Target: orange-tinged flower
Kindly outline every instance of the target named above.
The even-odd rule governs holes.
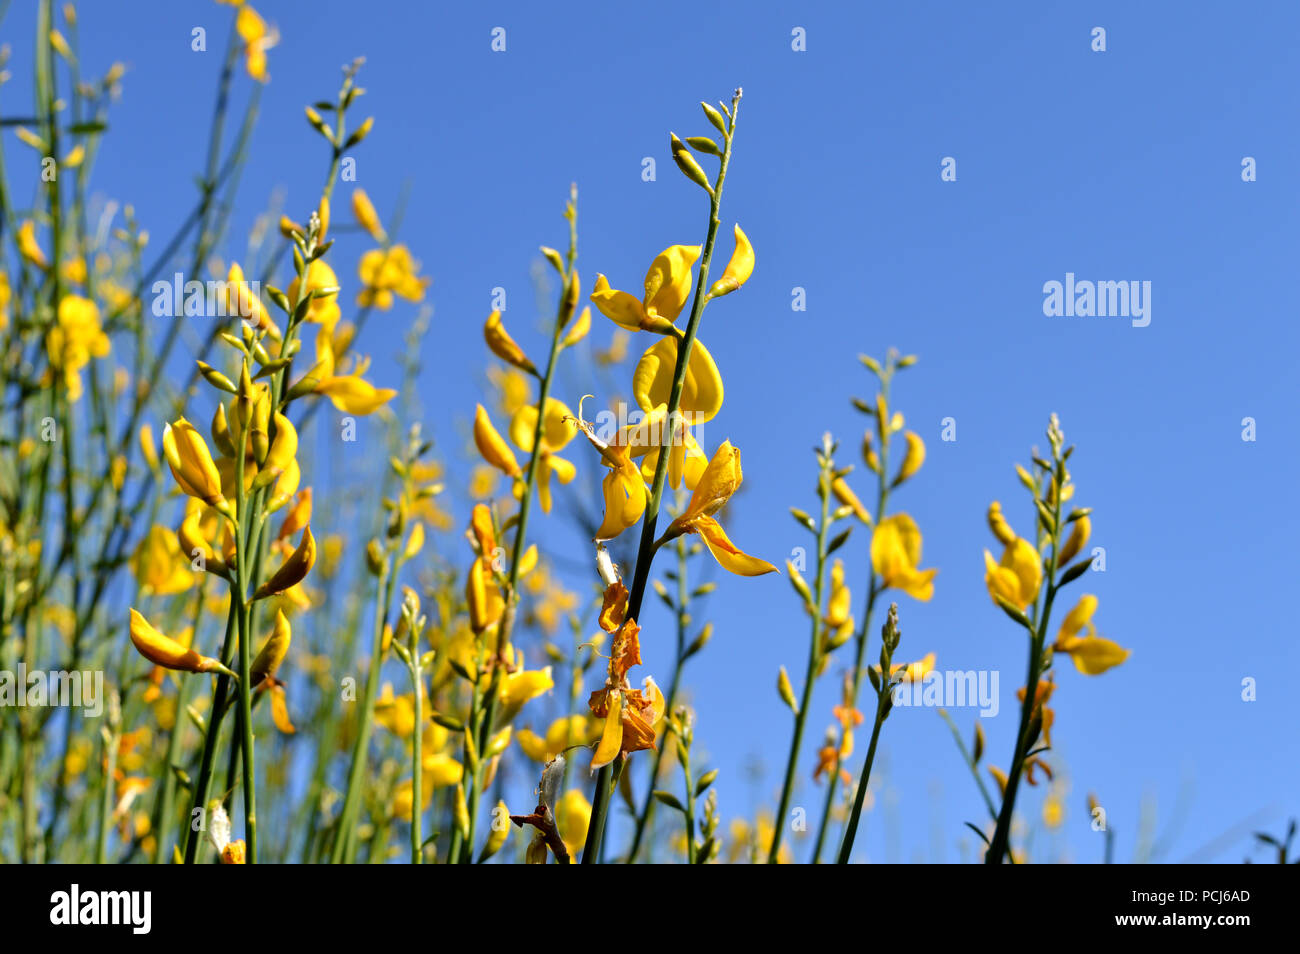
[[[589,707],[593,715],[604,720],[604,727],[591,764],[592,771],[610,763],[619,755],[653,747],[656,739],[655,725],[663,715],[665,704],[663,696],[652,678],[646,677],[641,690],[632,690],[626,673],[632,666],[641,664],[639,641],[640,626],[633,620],[627,620],[615,635],[605,687],[590,694]]]

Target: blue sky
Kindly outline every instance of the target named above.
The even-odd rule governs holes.
[[[865,420],[848,403],[872,387],[855,356],[896,347],[921,359],[898,380],[895,404],[930,448],[925,470],[895,498],[925,531],[925,565],[940,567],[932,603],[900,598],[904,657],[935,650],[941,668],[1000,670],[1003,715],[985,722],[993,762],[1009,762],[1025,649],[1021,635],[990,602],[983,583],[984,511],[995,497],[1028,534],[1028,503],[1014,476],[1055,410],[1076,450],[1072,470],[1108,567],[1075,587],[1100,597],[1099,630],[1134,651],[1124,667],[1092,680],[1060,661],[1054,738],[1070,779],[1067,822],[1052,844],[1076,861],[1101,857],[1083,805],[1090,790],[1107,806],[1121,861],[1134,853],[1144,804],[1155,813],[1166,860],[1241,860],[1253,828],[1277,829],[1300,810],[1292,578],[1299,524],[1286,495],[1297,464],[1295,292],[1298,136],[1292,112],[1300,71],[1292,49],[1300,12],[1293,4],[711,4],[298,4],[266,0],[256,7],[280,28],[229,253],[238,253],[251,218],[277,188],[299,215],[316,200],[325,159],[301,107],[336,91],[341,63],[365,54],[363,109],[377,118],[373,137],[357,151],[358,179],[384,213],[409,189],[401,235],[432,277],[434,316],[421,387],[426,425],[457,468],[486,362],[480,330],[494,286],[508,289],[507,322],[524,345],[539,350],[529,273],[539,245],[566,241],[560,212],[571,180],[580,186],[580,271],[633,289],[660,248],[701,241],[707,206],[669,162],[668,137],[709,133],[697,103],[746,90],[722,221],[742,223],[758,254],[752,281],[707,311],[701,333],[724,374],[728,399],[706,442],[729,439],[744,451],[745,490],[727,514],[732,539],[778,565],[807,539],[785,510],[814,507],[812,445],[829,429],[854,463]],[[81,10],[83,59],[94,74],[120,58],[130,67],[95,181],[162,237],[192,203],[230,10],[210,3],[137,2],[125,13],[94,3]],[[801,679],[808,627],[786,580],[725,578],[707,608],[717,635],[688,671],[701,743],[719,768],[724,817],[774,802],[791,726],[773,688],[780,663]],[[889,719],[877,767],[883,790],[858,846],[872,860],[958,860],[983,807],[942,720],[919,709]],[[1042,285],[1070,273],[1081,279],[1151,281],[1152,323],[1140,329],[1119,318],[1045,318]],[[823,792],[808,785],[813,749],[839,692],[835,663],[816,697],[796,801],[817,818]],[[382,380],[412,313],[395,311],[370,322],[364,343]],[[667,679],[669,620],[652,610],[644,621],[646,670]],[[28,49],[34,4],[15,3],[0,28],[7,43]],[[843,552],[860,613],[868,535],[860,530]],[[22,102],[31,69],[21,61],[3,103]],[[190,51],[191,27],[207,27],[210,53]],[[769,774],[753,786],[744,767],[757,755]],[[940,181],[940,160],[957,159],[957,182]],[[1258,701],[1240,700],[1244,677],[1258,680]],[[1257,159],[1258,182],[1241,181],[1245,156]],[[939,440],[943,418],[956,418],[957,441]],[[644,156],[657,158],[657,181],[641,180]],[[806,289],[807,311],[791,311],[792,288]],[[1020,803],[1036,824],[1041,789]],[[593,341],[603,347],[612,327],[598,316]],[[496,26],[506,28],[506,52],[489,49]],[[1106,28],[1106,52],[1090,49],[1095,26]],[[1242,441],[1244,417],[1255,418],[1258,440]],[[791,50],[793,28],[806,30],[806,52]],[[953,713],[968,735],[974,713]]]

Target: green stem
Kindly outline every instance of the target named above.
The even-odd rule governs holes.
[[[1052,508],[1051,555],[1046,574],[1046,596],[1041,613],[1037,615],[1032,632],[1026,684],[1011,766],[994,834],[985,857],[985,864],[1000,864],[1004,856],[1009,854],[1010,827],[1020,780],[1029,748],[1034,740],[1029,738],[1029,731],[1037,698],[1038,683],[1043,671],[1043,653],[1046,635],[1057,588],[1055,581],[1059,551],[1059,534],[1061,521],[1060,502],[1060,483],[1053,494],[1055,501]],[[1064,464],[1059,458],[1056,465],[1059,473],[1063,476]]]
[[[230,677],[223,674],[217,677],[212,699],[212,710],[209,715],[197,781],[194,788],[190,815],[185,821],[183,840],[185,864],[194,864],[201,839],[196,837],[193,823],[196,817],[204,819],[211,785],[212,774],[222,719],[225,713]],[[235,631],[238,606],[232,598],[220,658],[224,665],[229,665]],[[182,717],[178,711],[177,718]]]
[[[838,859],[838,864],[847,864],[851,854],[865,798],[880,732],[885,716],[889,691],[887,687],[878,698],[877,711],[869,746],[861,776],[858,785],[854,803],[842,843]]]
[[[389,561],[385,559],[377,584],[377,604],[376,608],[370,661],[358,732],[353,748],[344,805],[339,817],[335,839],[331,852],[331,863],[337,864],[352,860],[354,849],[353,829],[359,807],[360,790],[373,723],[373,708],[378,686],[382,660],[383,630],[395,582],[395,574],[391,574]]]
[[[799,709],[795,714],[793,734],[777,813],[774,818],[773,836],[767,860],[770,865],[777,862],[794,783],[807,716],[811,705],[813,688],[821,660],[822,624],[823,600],[827,541],[826,537],[829,526],[830,471],[828,457],[823,463],[819,490],[821,498],[821,510],[817,536],[817,566],[814,593],[814,608],[806,674]]]
[[[730,118],[718,175],[711,194],[710,212],[705,242],[702,251],[691,311],[686,329],[678,343],[674,376],[667,406],[666,420],[673,421],[678,415],[690,355],[707,298],[709,269],[720,221],[718,212],[733,145],[740,95],[739,89],[733,97]],[[642,530],[625,619],[633,620],[639,617],[655,548],[655,531],[670,454],[665,450],[658,455],[650,498],[643,517]],[[593,808],[581,864],[589,864],[597,862],[607,816],[607,804],[611,787],[611,767],[607,765],[599,770],[593,798]],[[623,759],[615,760],[621,772]]]

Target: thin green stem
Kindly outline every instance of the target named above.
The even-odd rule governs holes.
[[[775,864],[778,859],[794,784],[808,712],[811,706],[814,685],[821,661],[822,623],[827,537],[829,527],[830,463],[829,458],[823,461],[819,490],[821,509],[817,533],[816,572],[810,641],[807,666],[801,700],[798,709],[794,714],[794,730],[786,767],[780,800],[774,822],[773,836],[767,859],[769,864]]]
[[[739,88],[734,95],[719,171],[712,190],[706,239],[703,246],[689,320],[685,331],[678,342],[674,376],[667,404],[667,421],[677,420],[689,359],[707,298],[708,276],[719,224],[719,208],[733,146],[740,96]],[[633,620],[639,617],[655,548],[655,531],[670,454],[664,451],[658,455],[650,496],[644,513],[633,582],[624,619]],[[607,817],[607,810],[613,772],[609,764],[599,770],[593,798],[593,807],[581,864],[596,863]],[[624,759],[620,756],[614,763],[621,772]]]

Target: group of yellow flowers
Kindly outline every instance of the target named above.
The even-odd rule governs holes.
[[[507,420],[499,430],[485,403],[475,407],[467,566],[429,540],[450,527],[443,471],[417,423],[399,431],[399,388],[377,386],[355,344],[369,314],[423,301],[430,282],[406,245],[395,243],[363,189],[349,196],[355,230],[373,242],[360,256],[350,305],[337,271],[330,211],[340,157],[370,135],[371,118],[347,131],[360,62],[347,66],[337,100],[306,108],[307,121],[329,146],[327,183],[306,221],[278,221],[293,272],[283,290],[267,283],[275,263],[230,261],[215,307],[226,316],[173,395],[158,385],[170,343],[152,366],[140,346],[147,319],[133,275],[149,236],[128,216],[112,250],[69,228],[69,198],[56,184],[13,233],[17,262],[0,270],[0,332],[20,430],[53,416],[67,444],[53,452],[6,430],[16,469],[4,482],[0,663],[99,659],[114,681],[107,719],[97,735],[72,724],[47,759],[44,727],[22,716],[17,772],[0,759],[0,858],[13,791],[26,797],[11,840],[22,860],[61,856],[80,830],[94,831],[94,860],[120,857],[197,863],[211,846],[220,862],[388,860],[393,830],[409,832],[411,862],[481,863],[503,852],[513,825],[532,831],[515,856],[527,862],[637,860],[659,840],[693,864],[723,858],[715,770],[696,775],[691,763],[696,717],[684,700],[683,666],[711,640],[712,622],[691,639],[696,605],[718,584],[687,584],[694,557],[706,551],[728,573],[746,578],[780,571],[732,542],[721,519],[742,486],[741,451],[727,439],[707,450],[702,429],[723,411],[723,374],[698,334],[708,305],[743,288],[754,273],[755,249],[737,224],[730,259],[715,278],[713,260],[741,96],[701,107],[712,132],[669,141],[674,164],[709,201],[704,241],[670,246],[653,258],[638,293],[615,289],[603,273],[585,295],[577,267],[577,189],[567,202],[568,250],[540,249],[559,281],[554,319],[531,357],[494,310],[482,327]],[[792,558],[784,567],[812,629],[801,685],[782,666],[776,684],[794,727],[776,813],[732,826],[728,860],[793,861],[789,816],[815,684],[842,658],[840,698],[811,770],[827,787],[810,859],[819,862],[836,826],[839,862],[850,860],[861,813],[870,805],[872,761],[897,688],[934,670],[934,653],[900,660],[901,611],[876,605],[887,591],[929,602],[938,570],[923,566],[921,530],[909,513],[891,510],[892,494],[922,471],[926,444],[892,405],[894,377],[916,361],[891,351],[884,361],[862,358],[880,388],[856,405],[869,419],[860,452],[873,492],[860,496],[830,434],[817,446],[817,511],[790,511],[816,542],[812,563]],[[1089,568],[1090,510],[1075,508],[1064,437],[1054,416],[1047,432],[1051,451],[1018,475],[1033,497],[1035,532],[1019,537],[994,501],[987,519],[1003,555],[984,554],[989,597],[1027,633],[1030,657],[1009,773],[994,767],[1002,804],[989,801],[988,861],[1015,860],[1010,823],[1021,776],[1032,782],[1050,741],[1053,654],[1066,653],[1080,672],[1095,676],[1125,661],[1129,652],[1095,631],[1096,596],[1083,595],[1051,634],[1055,596]],[[322,397],[345,419],[374,416],[370,440],[386,441],[389,459],[369,516],[334,504],[350,492],[312,474],[305,447]],[[591,304],[613,324],[611,344],[594,363],[617,367],[637,333],[651,336],[629,378],[633,409],[611,400],[615,428],[584,417],[588,395],[557,396],[558,369],[593,332]],[[553,521],[557,494],[590,477],[590,598],[563,589],[532,509]],[[244,0],[220,0],[235,7],[229,59],[262,84],[278,33]],[[644,624],[643,600],[652,592],[674,612],[677,650],[664,689],[649,674],[633,685],[644,641],[673,639]],[[840,551],[858,526],[870,533],[863,611],[858,617]],[[527,759],[537,807],[510,814],[504,761],[515,749]],[[20,138],[44,156],[59,145],[52,99]],[[134,588],[124,619],[100,608],[116,566],[128,567]],[[615,796],[630,808],[634,835],[626,853],[604,841]],[[43,3],[50,52],[74,63],[75,10],[63,12],[72,42],[52,26],[52,5]],[[62,169],[87,173],[102,127],[93,127],[61,159]],[[196,264],[214,262],[215,207],[201,212]],[[307,777],[290,779],[291,745],[306,734],[315,746]],[[40,519],[58,495],[63,538],[49,549]],[[100,374],[135,335],[135,374]],[[81,107],[100,106],[123,76],[116,66]],[[53,788],[43,832],[34,780],[43,773]],[[852,765],[855,732],[872,725],[862,768]],[[560,713],[546,724],[535,713],[544,697],[558,697]],[[104,533],[100,561],[80,539],[88,527]],[[256,711],[264,698],[276,733],[259,735]],[[590,749],[581,778],[570,781],[574,749]],[[864,678],[875,694],[874,718],[859,708]],[[408,683],[400,692],[387,677],[399,663]],[[46,645],[40,634],[49,622],[64,636]],[[679,816],[655,826],[656,805]],[[147,415],[167,421],[158,440]],[[878,661],[865,652],[879,631]],[[33,372],[24,351],[44,357]]]

